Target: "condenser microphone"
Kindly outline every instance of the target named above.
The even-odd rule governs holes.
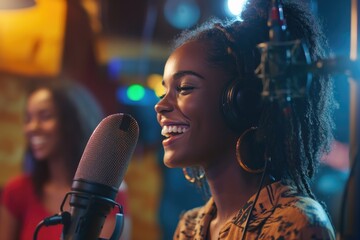
[[[308,66],[312,66],[310,54],[306,44],[301,39],[293,40],[289,40],[289,34],[287,30],[287,24],[285,19],[281,0],[272,0],[267,24],[269,28],[269,42],[260,43],[258,46],[261,52],[261,61],[255,72],[258,77],[262,80],[263,86],[263,90],[262,94],[263,98],[273,101],[277,101],[281,105],[286,107],[289,102],[296,98],[300,98],[306,96],[312,80],[312,69]],[[298,71],[301,66],[303,71]]]
[[[124,114],[115,114],[107,117],[101,121],[92,134],[85,148],[73,180],[71,191],[66,196],[61,207],[63,213],[63,205],[68,195],[69,196],[70,212],[70,221],[66,221],[64,225],[61,239],[66,240],[93,240],[98,239],[106,217],[115,206],[119,206],[114,200],[118,192],[118,189],[122,181],[137,143],[139,132],[138,124],[130,115]],[[118,223],[111,239],[118,239],[121,234]]]

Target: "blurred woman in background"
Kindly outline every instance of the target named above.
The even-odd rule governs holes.
[[[24,131],[28,146],[28,150],[26,154],[26,172],[8,182],[2,191],[0,210],[0,239],[5,240],[24,240],[33,239],[33,235],[37,225],[44,219],[59,212],[61,204],[65,196],[70,190],[73,178],[85,146],[94,129],[104,116],[101,108],[90,92],[78,84],[60,79],[37,80],[30,88],[26,104]],[[116,201],[124,207],[125,213],[125,221],[123,233],[121,239],[129,239],[131,225],[129,216],[126,212],[127,208],[127,195],[126,186],[122,183],[117,196]],[[60,239],[62,231],[62,225],[42,227],[38,234],[38,240]],[[100,237],[109,238],[113,232],[115,220],[113,212],[106,220]]]

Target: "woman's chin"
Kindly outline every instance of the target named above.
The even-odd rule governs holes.
[[[177,166],[177,165],[169,161],[164,160],[164,165],[169,168],[176,168]]]
[[[163,161],[165,166],[169,168],[181,168],[183,164],[184,163],[176,159],[172,158],[170,158],[165,155]]]
[[[48,154],[47,154],[40,152],[33,152],[34,158],[38,161],[46,161],[44,160],[48,158]]]

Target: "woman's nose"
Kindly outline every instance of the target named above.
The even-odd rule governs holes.
[[[25,131],[28,132],[34,131],[38,129],[39,127],[39,121],[35,119],[32,119],[28,121],[25,125]]]
[[[173,106],[171,99],[170,101],[170,96],[167,94],[163,96],[155,106],[154,108],[157,113],[160,114],[164,112],[168,112],[172,110]]]

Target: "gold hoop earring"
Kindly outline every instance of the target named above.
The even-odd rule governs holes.
[[[193,168],[195,167],[191,168],[185,168],[182,169],[186,180],[192,183],[196,183],[195,182],[200,180],[204,178],[205,176],[205,171],[200,167]],[[189,169],[189,171],[187,170]]]
[[[259,168],[253,168],[249,166],[250,164],[244,162],[244,158],[241,155],[240,146],[245,137],[252,132],[256,131],[257,129],[257,127],[251,127],[244,131],[238,139],[236,145],[236,157],[238,162],[242,169],[246,171],[247,172],[254,174],[262,173],[265,169],[265,162],[264,160],[264,165]]]

